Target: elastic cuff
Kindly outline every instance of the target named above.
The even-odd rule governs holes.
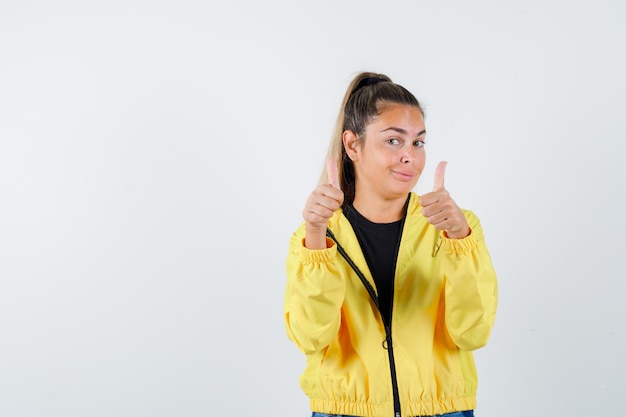
[[[470,234],[464,238],[460,239],[451,239],[446,237],[444,232],[443,245],[447,253],[452,254],[458,255],[462,255],[467,254],[474,250],[478,247],[477,242],[473,234],[470,231]]]
[[[301,262],[304,264],[313,263],[324,263],[328,262],[336,256],[337,249],[334,241],[326,236],[326,241],[327,249],[311,249],[307,248],[304,244],[304,237],[302,240],[302,245],[300,255]]]

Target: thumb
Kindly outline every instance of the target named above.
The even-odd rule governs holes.
[[[444,189],[444,182],[445,170],[447,165],[447,161],[441,161],[437,166],[435,172],[434,184],[433,191],[436,191]]]
[[[336,158],[332,156],[327,157],[327,173],[329,184],[335,188],[340,189],[340,186],[338,174],[338,167]]]

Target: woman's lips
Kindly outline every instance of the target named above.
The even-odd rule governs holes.
[[[405,181],[409,181],[413,179],[414,178],[416,174],[412,172],[400,171],[392,171],[396,177],[397,177],[401,180]]]

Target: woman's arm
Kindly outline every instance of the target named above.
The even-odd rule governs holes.
[[[340,310],[343,303],[345,291],[345,277],[338,271],[336,263],[337,255],[337,249],[333,241],[328,239],[326,243],[327,249],[311,250],[304,246],[304,226],[291,237],[289,254],[286,261],[287,277],[284,304],[284,318],[288,337],[306,354],[310,354],[320,351],[329,345],[338,332],[341,321],[341,315]]]
[[[474,350],[484,346],[488,341],[495,318],[498,298],[496,275],[485,242],[482,229],[478,218],[471,211],[464,211],[471,231],[468,236],[462,239],[449,239],[444,236],[442,246],[442,270],[444,275],[445,289],[445,317],[447,329],[452,339],[461,350]]]

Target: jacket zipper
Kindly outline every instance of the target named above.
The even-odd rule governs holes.
[[[390,368],[394,409],[394,417],[401,417],[401,408],[394,355],[393,352],[393,345],[391,329],[391,320],[393,309],[393,301],[395,289],[395,266],[394,269],[392,287],[392,296],[389,315],[389,323],[386,323],[382,315],[377,295],[375,290],[357,266],[348,255],[344,248],[341,246],[329,228],[325,234],[336,243],[338,251],[355,272],[360,279],[374,303],[381,317],[385,330],[385,339],[383,342],[383,348],[387,350],[390,364]],[[400,229],[400,233],[397,246],[396,254],[399,254],[399,247],[401,242],[403,229],[410,198],[410,194],[405,205],[405,210]]]
[[[393,302],[395,294],[395,278],[397,262],[397,258],[399,254],[399,250],[401,242],[410,196],[410,194],[405,205],[403,218],[401,223],[396,250],[396,263],[395,261],[394,266],[391,295],[392,294],[389,310],[389,323],[385,325],[386,336],[387,340],[387,348],[389,357],[393,396],[394,398],[394,417],[401,417],[401,412],[399,392],[398,385],[395,362],[393,351],[393,346],[391,329],[391,325],[393,310]]]
[[[395,361],[393,352],[392,343],[391,330],[389,326],[385,325],[386,337],[386,345],[388,345],[383,347],[387,350],[390,364],[391,379],[392,385],[392,389],[394,401],[394,417],[401,417],[400,405],[399,392],[398,388]]]

